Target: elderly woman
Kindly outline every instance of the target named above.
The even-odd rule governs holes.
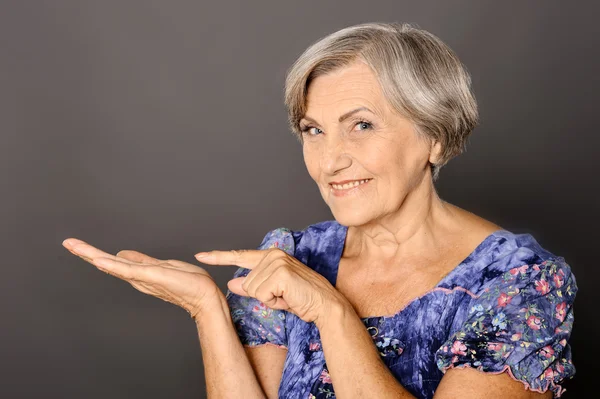
[[[114,257],[74,238],[65,240],[65,247],[108,273],[129,281],[135,288],[181,306],[189,312],[198,326],[209,397],[246,398],[457,398],[506,397],[517,398],[549,398],[562,395],[561,380],[574,375],[569,343],[577,285],[566,260],[545,250],[528,234],[516,234],[440,199],[433,186],[441,167],[462,151],[479,115],[466,70],[453,52],[434,35],[406,24],[370,23],[342,29],[316,42],[302,54],[287,74],[285,98],[291,127],[301,142],[306,166],[336,220],[314,224],[299,232],[280,227],[267,234],[258,250],[202,252],[195,257],[206,265],[239,265],[226,297],[203,269],[181,261],[155,259],[135,251],[121,251]]]

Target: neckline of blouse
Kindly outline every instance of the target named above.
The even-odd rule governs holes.
[[[413,304],[434,292],[439,291],[443,283],[451,278],[462,269],[480,256],[485,249],[490,249],[493,247],[488,245],[493,239],[497,239],[500,236],[513,233],[504,229],[498,229],[487,236],[480,242],[468,256],[459,263],[438,281],[434,287],[423,294],[414,298],[393,314],[388,315],[359,317],[363,322],[367,322],[371,320],[384,320],[398,317],[403,311]],[[340,237],[336,255],[332,278],[334,288],[336,284],[339,266],[347,237],[348,227],[340,224],[336,222],[340,228]]]

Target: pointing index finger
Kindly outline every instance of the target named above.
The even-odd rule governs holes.
[[[266,255],[266,250],[233,250],[231,251],[216,251],[202,252],[195,255],[197,260],[203,263],[213,265],[234,265],[248,269],[252,269],[263,260]]]

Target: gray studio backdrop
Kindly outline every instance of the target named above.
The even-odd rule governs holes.
[[[285,70],[310,43],[339,28],[366,21],[413,22],[444,39],[459,55],[472,74],[475,91],[481,107],[482,122],[473,135],[467,152],[442,169],[438,187],[441,197],[516,232],[530,232],[548,249],[565,257],[574,270],[579,287],[572,344],[578,375],[567,387],[567,398],[582,397],[598,358],[597,288],[598,156],[599,29],[592,3],[553,1],[223,1],[4,1],[0,7],[0,134],[2,250],[0,357],[0,398],[200,398],[205,396],[201,356],[195,326],[184,310],[135,291],[132,287],[95,269],[62,249],[61,241],[68,237],[79,237],[113,253],[121,249],[136,249],[160,258],[173,258],[195,263],[193,255],[200,250],[255,248],[268,230],[282,226],[297,229],[331,217],[303,166],[300,146],[288,131],[282,97]],[[234,268],[209,269],[223,289]]]

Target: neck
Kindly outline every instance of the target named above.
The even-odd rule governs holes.
[[[397,211],[363,225],[349,227],[348,234],[344,256],[351,258],[356,257],[382,260],[397,259],[415,254],[431,253],[439,248],[445,234],[451,225],[452,213],[451,206],[440,199],[430,179],[423,179],[423,182],[408,194]]]

